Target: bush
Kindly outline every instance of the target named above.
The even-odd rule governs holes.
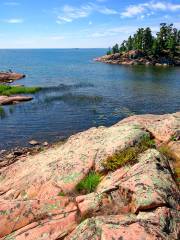
[[[148,136],[144,136],[141,140],[141,142],[135,146],[126,148],[122,151],[117,152],[117,153],[112,156],[109,156],[103,164],[106,170],[115,170],[127,164],[133,164],[138,161],[137,160],[138,155],[143,152],[149,148],[153,148],[155,147],[155,143],[154,140],[150,139],[150,137]]]
[[[100,182],[101,180],[101,175],[99,173],[93,172],[91,172],[81,181],[80,182],[77,186],[76,188],[78,190],[76,191],[83,192],[84,194],[93,192],[96,188]]]

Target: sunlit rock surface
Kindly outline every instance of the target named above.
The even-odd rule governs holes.
[[[179,230],[178,219],[179,202],[180,198],[178,185],[175,179],[174,172],[168,158],[156,149],[149,149],[139,155],[137,163],[130,166],[126,165],[112,172],[107,172],[102,163],[110,156],[140,142],[143,136],[153,136],[157,142],[168,144],[174,152],[178,149],[177,143],[179,131],[180,113],[159,116],[151,115],[134,116],[126,119],[109,128],[104,127],[94,128],[70,137],[65,143],[56,145],[44,151],[34,155],[20,157],[17,161],[0,169],[0,239],[21,240],[25,239],[29,240],[82,239],[118,239],[129,240],[136,239],[157,240],[161,239],[165,240],[178,239]],[[82,196],[76,190],[77,185],[92,169],[103,174],[103,178],[94,192]]]

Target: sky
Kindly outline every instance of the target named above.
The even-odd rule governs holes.
[[[160,1],[162,0],[134,0],[90,0],[86,1],[78,0],[0,0],[0,48],[86,48],[107,48],[128,38],[129,35],[134,33],[140,27],[151,27],[154,35],[158,30],[159,24],[163,22],[174,23],[175,27],[180,28],[180,0]]]

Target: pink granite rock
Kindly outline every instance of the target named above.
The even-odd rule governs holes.
[[[77,224],[77,208],[75,204],[66,197],[55,197],[51,199],[41,200],[28,200],[22,201],[14,200],[10,201],[6,200],[0,200],[0,237],[3,237],[13,232],[13,239],[28,239],[32,240],[37,239],[42,235],[45,237],[42,239],[56,239],[56,237],[66,235],[68,232],[73,230]],[[16,230],[20,231],[14,232]]]
[[[180,131],[180,112],[178,112],[173,114],[157,115],[153,115],[149,114],[145,115],[136,115],[125,119],[117,124],[117,125],[125,123],[125,124],[130,123],[128,124],[134,123],[139,124],[150,132],[155,138],[161,142],[167,142],[175,135]]]
[[[119,239],[128,240],[138,240],[142,239],[151,240],[157,240],[178,239],[179,230],[178,217],[178,212],[174,212],[168,208],[164,207],[162,208],[158,208],[151,212],[142,213],[140,212],[137,216],[132,214],[108,216],[104,216],[93,218],[88,219],[81,223],[65,240],[95,240],[93,239],[100,240],[104,239],[107,240],[121,240]]]
[[[29,96],[25,96],[19,95],[21,96],[0,96],[0,105],[5,105],[14,104],[19,102],[28,101],[32,100],[33,98]]]
[[[138,163],[131,167],[124,167],[106,176],[102,182],[99,185],[97,189],[97,193],[113,192],[112,198],[114,198],[114,203],[118,202],[124,198],[125,202],[131,207],[131,212],[136,213],[143,210],[153,209],[160,206],[165,206],[167,205],[175,209],[179,208],[180,193],[175,181],[172,176],[172,171],[169,164],[168,160],[161,155],[157,150],[151,149],[140,155]]]

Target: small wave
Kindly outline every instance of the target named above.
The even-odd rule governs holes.
[[[69,93],[70,94],[65,94],[61,96],[50,96],[45,98],[45,102],[48,103],[56,101],[61,101],[72,104],[78,104],[82,103],[89,104],[96,104],[102,102],[103,98],[102,96],[95,96],[81,95],[77,95]]]
[[[83,88],[94,87],[94,85],[90,83],[80,83],[76,84],[69,85],[63,84],[61,84],[57,86],[53,86],[47,87],[42,88],[42,91],[47,92],[52,92],[65,91],[69,91],[74,89]]]

